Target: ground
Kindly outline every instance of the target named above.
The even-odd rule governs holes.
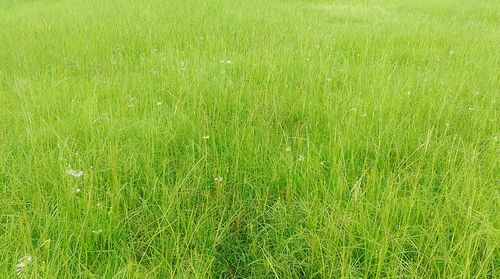
[[[499,158],[500,6],[497,1],[367,0],[363,1],[179,0],[87,0],[3,0],[0,9],[0,278],[183,278],[500,278]]]

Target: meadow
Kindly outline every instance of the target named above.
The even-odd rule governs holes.
[[[494,0],[359,0],[252,0],[242,1],[220,0],[0,0],[0,278],[267,278],[500,278],[500,172],[499,163],[500,33],[500,4]]]

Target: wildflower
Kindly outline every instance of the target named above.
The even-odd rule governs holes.
[[[472,112],[473,111],[475,111],[475,108],[471,107],[469,107],[468,110]]]
[[[84,176],[85,174],[84,172],[80,170],[77,170],[69,168],[66,170],[66,174],[73,177],[78,178]]]
[[[94,230],[92,230],[92,234],[93,233],[97,235],[102,233],[104,231],[102,229],[98,228]]]
[[[185,70],[187,66],[187,62],[183,61],[179,61],[178,64],[181,69],[181,70]]]
[[[204,135],[202,138],[202,139],[207,140],[211,137],[208,135]]]
[[[287,146],[285,149],[286,152],[290,152],[291,151],[291,147]]]
[[[77,194],[81,192],[81,189],[79,188],[74,188],[72,191],[72,193]]]
[[[162,106],[164,104],[160,101],[159,101],[155,104],[158,106]]]
[[[305,157],[303,155],[299,155],[297,159],[297,160],[301,162],[305,160]]]
[[[218,176],[214,178],[214,181],[217,183],[221,183],[223,181],[223,177],[219,176]]]
[[[19,277],[20,277],[24,274],[27,264],[23,262],[16,264],[16,272]]]
[[[32,259],[32,256],[28,255],[21,258],[16,266],[16,273],[19,277],[23,276],[23,275],[26,271],[27,266],[31,263]]]
[[[411,91],[407,91],[406,94],[408,96],[410,96],[412,94]]]
[[[129,100],[128,107],[130,108],[134,107],[134,106],[137,101],[138,100],[134,97],[130,97]]]

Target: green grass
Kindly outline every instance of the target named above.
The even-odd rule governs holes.
[[[42,1],[0,0],[0,278],[14,278],[18,268],[25,278],[500,278],[500,195],[499,189],[500,5],[497,1],[420,1],[400,0],[330,1],[132,0]],[[69,169],[84,171],[82,178],[66,174]],[[32,261],[20,259],[30,254]],[[22,261],[27,267],[15,268]]]

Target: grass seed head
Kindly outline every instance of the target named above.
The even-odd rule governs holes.
[[[214,181],[217,183],[221,183],[223,181],[223,177],[222,176],[218,176],[214,178]]]

